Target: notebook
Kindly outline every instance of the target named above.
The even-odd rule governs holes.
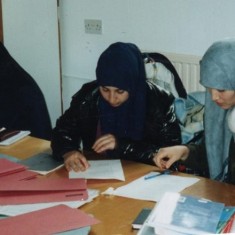
[[[5,139],[1,141],[0,140],[0,145],[5,146],[11,145],[12,144],[25,137],[29,135],[30,133],[30,131],[17,131],[19,132],[15,132],[15,134],[11,136],[10,137]]]

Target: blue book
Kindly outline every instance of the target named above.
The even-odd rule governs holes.
[[[220,220],[217,227],[217,233],[219,233],[223,232],[223,230],[226,226],[229,221],[235,213],[235,206],[226,206],[223,211],[221,215]]]
[[[215,234],[222,214],[225,207],[223,203],[216,202],[205,199],[192,196],[188,195],[182,195],[179,193],[166,192],[162,198],[153,210],[148,219],[148,224],[154,227],[156,234],[163,232],[169,231],[170,232],[165,234],[171,234],[170,231],[175,232],[174,234],[192,234],[211,233]]]
[[[19,159],[15,158],[15,157],[4,154],[1,154],[0,152],[0,159],[5,159],[15,162],[19,162]]]
[[[30,170],[41,171],[48,171],[52,170],[62,164],[64,163],[61,161],[57,161],[51,154],[43,153],[39,153],[19,162],[20,163],[28,167],[29,167]]]

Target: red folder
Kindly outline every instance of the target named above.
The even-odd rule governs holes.
[[[60,178],[52,179],[44,178],[42,179],[34,179],[26,181],[1,181],[0,188],[0,204],[5,205],[20,204],[24,204],[46,202],[52,202],[69,201],[84,200],[88,199],[87,187],[85,179],[76,179]]]
[[[60,206],[56,206],[16,216],[7,218],[0,220],[1,234],[5,234],[12,235],[10,234],[37,235],[46,235],[58,233],[76,229],[88,226],[101,222],[78,209],[73,209],[67,206],[63,205],[58,205]]]
[[[38,179],[34,179],[27,181],[2,181],[0,185],[0,190],[1,192],[6,191],[51,191],[64,191],[69,190],[67,191],[78,190],[82,190],[87,189],[86,180],[84,179],[78,179],[58,178],[36,178]]]
[[[24,171],[16,172],[14,174],[10,174],[6,175],[0,177],[0,179],[3,183],[4,180],[6,182],[10,180],[12,181],[14,180],[18,181],[23,180],[27,180],[32,179],[37,177],[38,173],[32,171],[26,170],[22,170]]]
[[[26,170],[26,167],[23,165],[19,164],[15,162],[10,161],[7,159],[1,158],[0,161],[0,176],[2,176],[10,174],[21,171]]]

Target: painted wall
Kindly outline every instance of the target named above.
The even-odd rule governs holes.
[[[68,107],[70,101],[71,95],[77,91],[84,82],[95,79],[95,69],[97,60],[102,51],[110,44],[116,41],[134,42],[143,50],[149,50],[161,52],[167,52],[198,55],[196,56],[202,56],[206,49],[215,41],[227,37],[235,37],[235,0],[129,0],[60,0],[60,18],[62,45],[62,56],[63,90],[64,108]],[[102,35],[86,34],[84,26],[84,19],[98,19],[102,20],[103,31]]]
[[[95,73],[96,63],[100,54],[110,44],[116,41],[132,42],[137,44],[142,50],[188,54],[202,56],[205,51],[214,41],[227,37],[235,37],[235,0],[108,0],[59,0],[59,17],[61,38],[63,83],[62,87],[64,110],[68,107],[72,96],[85,82],[95,79]],[[58,30],[57,25],[57,0],[2,0],[3,6],[4,41],[11,53],[17,60],[35,79],[41,87],[46,98],[53,125],[57,117],[61,115],[60,104],[60,84]],[[84,19],[98,19],[102,20],[103,31],[101,35],[85,34]]]

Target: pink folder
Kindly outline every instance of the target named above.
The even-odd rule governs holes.
[[[38,173],[31,171],[27,170],[23,170],[23,171],[12,173],[14,174],[3,175],[5,176],[0,176],[0,181],[5,181],[5,182],[10,180],[14,180],[18,181],[23,180],[27,180],[32,179],[37,177]]]
[[[34,179],[26,181],[1,181],[0,188],[0,205],[25,204],[47,202],[74,201],[79,200],[84,200],[88,199],[87,187],[85,179],[77,179],[59,178],[51,179],[45,178],[41,179]]]
[[[59,178],[37,178],[32,180],[24,181],[1,181],[0,188],[0,192],[7,191],[58,191],[64,191],[69,190],[67,191],[78,190],[82,190],[87,189],[86,180],[84,179],[79,179]]]
[[[25,170],[27,168],[23,165],[19,164],[15,162],[10,161],[7,159],[1,158],[0,161],[0,176],[6,175],[21,171]]]
[[[48,208],[12,217],[7,218],[0,220],[1,234],[11,235],[15,234],[30,235],[46,235],[58,233],[76,229],[88,226],[101,222],[78,209],[73,209],[67,206],[63,205],[58,205],[60,206],[55,206]]]

